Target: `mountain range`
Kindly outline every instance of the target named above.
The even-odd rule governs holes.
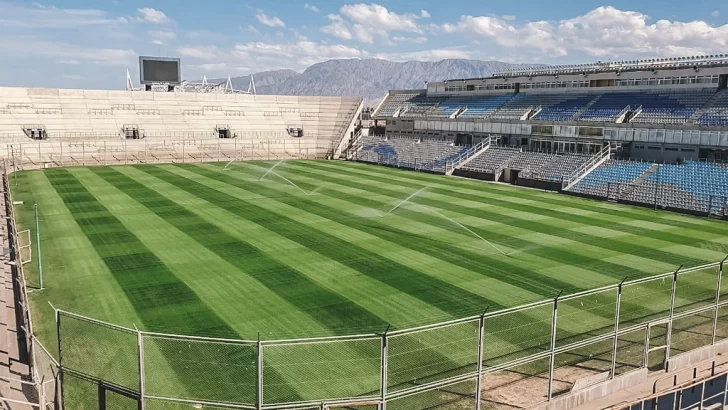
[[[473,78],[486,77],[503,70],[524,66],[495,61],[448,59],[436,62],[427,62],[411,61],[402,63],[378,59],[340,59],[314,64],[301,73],[291,70],[266,71],[253,74],[258,94],[348,96],[363,96],[368,106],[374,105],[390,90],[413,89],[422,89],[426,87],[425,81],[440,81],[457,78]],[[231,78],[235,89],[248,90],[250,76]],[[209,80],[217,82],[225,80]]]

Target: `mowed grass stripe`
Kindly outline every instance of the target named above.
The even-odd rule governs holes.
[[[492,340],[499,339],[504,340],[510,346],[520,346],[521,352],[528,351],[529,343],[545,335],[543,343],[547,343],[549,331],[548,323],[550,319],[541,315],[536,321],[534,315],[539,316],[539,312],[528,311],[509,315],[505,330],[502,324],[491,327],[487,330]],[[559,336],[562,341],[567,339],[580,340],[588,334],[595,335],[611,331],[613,326],[614,308],[614,301],[611,305],[607,304],[581,311],[579,317],[562,322],[559,327]],[[228,181],[229,185],[242,189],[248,189],[257,194],[264,195],[266,190],[271,189],[258,182],[236,180],[230,177],[230,173],[221,173],[214,169],[210,169],[206,166],[188,166],[178,165],[177,168],[184,169],[188,168],[212,180]],[[316,213],[316,203],[309,208],[305,204],[310,203],[307,196],[302,196],[298,194],[287,196],[276,193],[271,193],[276,201],[287,203],[290,207]],[[373,220],[381,220],[377,218],[355,218],[345,217],[342,209],[330,208],[319,206],[322,217],[327,217],[345,224],[350,221]],[[534,334],[534,339],[527,341],[523,341],[523,333],[518,333],[517,328],[526,325]],[[418,237],[408,242],[415,244],[426,242],[428,238]],[[441,244],[436,244],[431,251],[437,252]],[[284,208],[270,206],[282,213]],[[631,305],[625,302],[624,309],[630,309]],[[387,230],[388,226],[384,225],[377,230]],[[203,183],[212,186],[208,181],[199,180]],[[277,187],[286,187],[278,183]],[[404,232],[394,238],[400,238]],[[614,296],[616,301],[616,293],[612,292]],[[495,288],[491,292],[498,292]],[[556,291],[549,296],[556,295]],[[376,234],[377,229],[371,233]]]
[[[288,197],[275,194],[275,200],[336,221],[343,224],[404,246],[450,261],[454,264],[467,263],[471,269],[482,272],[484,265],[489,269],[494,266],[503,270],[496,275],[499,280],[503,280],[515,271],[523,275],[512,275],[519,280],[524,276],[535,276],[533,291],[546,297],[555,295],[560,290],[573,291],[586,290],[586,288],[577,287],[567,282],[561,282],[562,288],[548,289],[543,283],[556,282],[553,278],[543,277],[537,273],[525,269],[521,270],[517,267],[493,258],[482,260],[482,256],[467,252],[458,254],[461,250],[423,236],[400,230],[376,218],[350,218],[342,215],[341,210],[329,207],[306,198],[298,197]],[[202,166],[190,166],[191,170],[209,178],[221,181],[240,188],[248,189],[263,196],[266,192],[253,184],[247,184],[226,174],[220,173]],[[593,312],[607,318],[613,318],[613,310],[606,310]],[[589,320],[588,315],[583,315],[580,320]],[[625,302],[624,309],[630,309],[631,305]],[[542,283],[541,288],[536,284]]]
[[[46,347],[57,356],[57,341],[55,315],[48,301],[58,308],[74,312],[85,312],[86,306],[95,306],[94,317],[114,323],[130,325],[140,320],[133,306],[104,263],[96,254],[92,245],[82,231],[60,197],[42,171],[30,171],[14,174],[13,179],[17,178],[17,187],[13,186],[13,199],[24,203],[15,207],[15,217],[20,229],[29,229],[35,235],[35,221],[32,204],[38,204],[44,273],[45,288],[43,292],[33,292],[29,294],[34,316],[34,335],[38,336]],[[24,265],[26,281],[36,281],[38,273],[36,262]],[[35,236],[33,236],[33,252],[35,257]],[[107,363],[102,363],[100,367],[102,372]]]
[[[516,238],[506,234],[502,234],[492,229],[484,229],[474,226],[467,227],[489,240],[499,244],[508,246],[520,253],[532,254],[542,258],[565,264],[577,265],[584,269],[603,274],[614,279],[622,279],[626,276],[639,277],[656,272],[646,272],[615,264],[605,261],[554,247],[545,247],[540,244]],[[431,199],[426,193],[410,200],[415,203],[420,203],[437,208],[465,214],[474,217],[489,216],[488,219],[494,222],[503,223],[520,228],[527,232],[529,227],[536,222],[506,216],[499,212],[485,211],[490,208],[477,209],[458,206],[449,202]],[[304,176],[314,179],[318,178],[329,183],[333,182],[367,191],[373,195],[387,195],[393,200],[402,199],[402,194],[385,188],[372,186],[361,180],[354,182],[337,178],[333,175],[324,174],[318,175],[301,171]],[[366,203],[367,199],[360,199],[362,196],[340,193],[336,195],[353,203]],[[444,225],[440,222],[435,222],[444,228],[453,231],[462,231],[462,228],[450,223]],[[509,263],[503,272],[512,272],[518,268]],[[611,281],[601,280],[598,276],[594,278],[596,284],[605,284]],[[517,272],[518,276],[532,274],[532,270]],[[497,266],[498,260],[490,259],[488,266]],[[381,207],[382,203],[369,203],[375,209]],[[457,248],[448,248],[448,253],[458,253]],[[573,287],[562,287],[561,289],[573,290]],[[543,229],[544,233],[549,233],[550,229]],[[420,240],[411,242],[415,245]],[[299,169],[295,171],[298,177]],[[544,278],[539,278],[540,283]],[[570,240],[568,236],[563,237]]]
[[[557,218],[557,220],[589,225],[597,227],[613,227],[617,221],[590,215],[576,215],[557,209],[547,209],[544,205],[519,203],[492,195],[486,198],[449,189],[435,188],[428,188],[428,191],[472,201],[480,201],[512,210],[530,213],[546,217]],[[622,220],[618,229],[631,234],[681,245],[686,245],[701,251],[705,250],[699,247],[700,243],[709,241],[699,241],[692,237],[682,235],[673,231],[667,232],[636,226],[628,220]],[[414,190],[422,188],[422,185],[415,182],[400,181],[390,176],[371,176],[372,180],[385,184],[408,187]],[[697,266],[714,260],[693,258],[681,253],[681,260],[688,266]],[[358,176],[352,172],[347,169],[341,168],[335,172],[340,175]],[[305,162],[306,167],[321,169],[322,165]],[[728,246],[721,244],[714,244],[719,248],[728,252]],[[421,203],[425,200],[421,198],[414,198],[412,202]],[[565,229],[561,233],[569,236],[572,231]],[[715,260],[719,258],[719,252],[716,252]],[[561,232],[554,232],[546,232],[555,235]],[[527,221],[526,223],[535,223],[538,221]],[[705,235],[705,233],[699,232],[695,234]],[[496,214],[497,217],[504,214]],[[621,220],[624,216],[620,216]]]
[[[235,338],[240,336],[211,309],[207,307],[187,285],[181,281],[131,232],[88,191],[81,182],[65,169],[46,170],[46,176],[73,216],[77,223],[135,308],[143,323],[152,327],[160,328],[165,323],[177,329],[183,329],[190,335],[209,336],[213,335]],[[205,390],[218,387],[220,397],[241,397],[241,401],[252,403],[255,399],[249,384],[246,392],[241,385],[229,384],[218,386],[201,385],[198,381],[200,374],[195,368],[192,372],[180,359],[178,350],[158,347],[162,355],[182,383],[179,387],[198,396],[206,394]],[[235,381],[239,376],[238,369],[233,366],[222,365],[215,368],[225,377]],[[195,351],[190,359],[215,363],[213,352]],[[301,397],[291,387],[284,388],[286,399],[297,400]],[[241,363],[249,363],[254,356],[248,351],[235,358]],[[287,386],[279,375],[271,373],[271,378],[283,386]],[[103,225],[103,233],[96,232]]]
[[[280,192],[265,190],[235,178],[232,173],[222,173],[201,166],[184,168],[201,175],[263,196],[269,194],[269,198],[306,211],[379,238],[416,251],[433,256],[477,273],[515,286],[544,297],[549,297],[565,289],[575,289],[571,283],[540,275],[531,270],[514,265],[502,258],[492,257],[462,249],[451,244],[399,229],[387,223],[381,223],[378,218],[353,218],[346,211],[326,205],[312,197],[308,198],[280,194]],[[332,190],[326,189],[319,191],[328,196],[336,193]],[[285,185],[279,184],[277,189],[288,190]],[[358,197],[365,205],[368,199]],[[251,173],[260,173],[254,168]],[[398,200],[405,199],[401,195]],[[438,220],[437,224],[443,223]]]
[[[529,311],[510,315],[507,322],[504,326],[511,330],[516,326],[527,326],[530,332],[538,334],[540,338],[524,340],[523,335],[516,332],[509,332],[500,327],[493,327],[488,330],[493,336],[493,340],[500,338],[499,348],[494,350],[506,351],[510,354],[517,352],[523,353],[543,350],[548,343],[548,337],[550,325],[550,317],[544,317],[538,312]],[[143,167],[144,170],[182,188],[186,187],[201,198],[206,198],[211,204],[230,209],[232,213],[247,212],[238,205],[242,202],[253,201],[234,197],[219,190],[225,188],[212,188],[203,180],[196,182],[176,174],[168,175],[168,171],[159,169],[163,167]],[[235,179],[219,172],[192,165],[176,165],[181,170],[189,169],[198,172],[207,173],[208,179],[229,178],[235,183]],[[316,226],[303,225],[300,230],[301,234],[314,238],[329,235]],[[274,192],[270,194],[275,197],[274,201],[294,201],[291,207],[300,207],[305,201],[304,197],[284,196]],[[237,188],[246,189],[260,195],[266,195],[267,187],[254,182]],[[277,206],[270,209],[277,209],[277,217],[271,211],[271,218],[279,221],[288,219]],[[331,217],[341,211],[333,209],[321,217]],[[428,362],[427,355],[413,359],[424,363]],[[390,280],[396,280],[398,271],[389,272]],[[562,334],[567,338],[570,334],[565,326]],[[244,207],[253,206],[259,206],[245,202]],[[481,305],[471,307],[477,309],[483,309]],[[276,225],[289,225],[287,221]],[[364,258],[360,263],[364,263],[370,258]],[[499,304],[491,304],[488,306],[499,307]],[[345,245],[350,246],[346,243],[340,243],[340,247]],[[377,271],[376,265],[371,271]],[[472,312],[481,312],[472,308]],[[217,191],[205,193],[206,190]],[[266,204],[262,201],[260,207]],[[585,317],[589,316],[588,312]]]
[[[624,244],[617,250],[605,246],[617,241],[600,237],[591,237],[586,234],[570,234],[574,231],[567,231],[557,236],[567,241],[565,245],[544,246],[540,243],[501,233],[493,229],[487,229],[462,223],[480,235],[493,242],[523,253],[560,263],[569,263],[614,278],[627,276],[636,277],[644,276],[656,272],[636,269],[627,266],[611,263],[600,258],[589,257],[586,253],[609,256],[607,249],[614,251],[614,257],[624,252],[631,245]],[[557,228],[550,225],[529,219],[522,219],[509,216],[504,212],[491,211],[489,207],[477,209],[465,206],[456,206],[444,200],[435,199],[426,193],[412,199],[412,203],[423,203],[439,209],[488,220],[520,229],[524,232],[536,231],[552,237]],[[296,168],[295,172],[296,176],[303,176],[315,181],[317,179],[367,191],[372,194],[386,195],[393,199],[402,196],[399,192],[362,183],[351,183],[348,179],[336,178],[333,174],[302,171]],[[337,197],[353,203],[358,202],[376,208],[384,205],[371,199],[358,199],[362,196],[338,192]],[[445,229],[455,232],[463,229],[451,223],[438,222],[436,216],[430,216],[430,223],[437,223]],[[582,250],[578,253],[570,251],[564,248]],[[412,213],[401,213],[405,218]],[[647,252],[652,250],[644,247],[643,251]],[[591,240],[579,240],[586,237]],[[558,242],[554,237],[554,242]]]
[[[425,302],[455,315],[470,311],[475,307],[482,307],[496,304],[489,300],[448,283],[397,263],[319,230],[315,227],[302,224],[284,215],[278,214],[260,206],[208,187],[198,182],[180,176],[160,167],[144,167],[138,168],[146,172],[229,211],[241,217],[266,226],[272,231],[301,244],[329,258],[336,260],[349,267]],[[258,194],[265,195],[264,187]]]
[[[196,167],[171,167],[171,171],[183,177],[194,180],[209,187],[241,199],[250,197],[253,189],[270,197],[255,194],[255,199],[248,200],[273,212],[289,217],[310,228],[313,232],[320,231],[333,236],[344,242],[352,242],[369,252],[380,254],[390,260],[483,296],[493,299],[494,306],[512,303],[513,298],[525,296],[535,298],[539,297],[518,286],[511,286],[496,279],[485,276],[480,273],[440,259],[429,253],[421,252],[409,246],[403,246],[397,241],[392,242],[377,236],[375,232],[359,230],[348,224],[340,223],[339,215],[346,216],[351,204],[343,202],[325,208],[328,213],[310,212],[305,206],[311,202],[303,202],[309,196],[282,195],[281,187],[287,187],[276,182],[251,180],[240,186],[234,186],[229,183],[214,179],[221,174],[213,169],[207,169],[209,177],[198,173]],[[429,319],[425,316],[413,324],[432,323],[438,319],[433,318]],[[293,205],[279,200],[283,198],[291,198]],[[358,217],[349,217],[349,219],[369,219]],[[452,318],[452,314],[439,320]],[[487,291],[498,288],[499,292]]]
[[[46,171],[47,177],[98,254],[105,263],[131,302],[146,325],[155,328],[163,328],[165,324],[184,331],[191,335],[231,337],[239,336],[233,330],[202,302],[190,288],[176,277],[153,253],[88,191],[75,176],[65,169]]]
[[[256,277],[272,286],[272,290],[279,292],[302,310],[308,312],[323,324],[328,324],[334,332],[346,328],[344,324],[351,321],[375,329],[385,329],[385,322],[357,305],[326,289],[319,286],[290,267],[278,263],[249,244],[237,240],[216,226],[205,222],[202,218],[124,174],[110,168],[91,168],[95,173],[148,208],[158,215],[169,218],[169,212],[176,216],[167,220],[197,240],[214,251],[218,244],[222,244],[225,258],[239,258],[233,261],[240,264],[256,264],[265,259],[267,267],[264,272],[259,272]],[[240,201],[193,181],[181,177],[155,166],[141,166],[137,168],[190,193],[197,195],[219,206],[232,205]],[[444,373],[457,372],[462,366],[471,367],[473,363],[458,363],[449,360],[447,355],[420,345],[417,349],[420,363],[417,367],[434,369],[432,373],[424,372],[420,374],[420,378],[435,377]],[[274,220],[268,211],[256,207],[244,208],[236,207],[238,216],[270,222]],[[420,343],[413,337],[410,343],[414,348]],[[216,238],[214,243],[210,243],[210,238]],[[336,247],[341,248],[341,242]]]
[[[308,328],[320,334],[326,330],[311,318],[245,273],[245,267],[231,264],[198,243],[185,232],[178,229],[108,182],[89,169],[80,167],[69,169],[95,196],[99,202],[111,212],[148,247],[154,250],[155,255],[181,280],[188,284],[205,304],[212,309],[240,335],[249,340],[255,340],[259,331],[269,335],[273,329],[297,328]],[[180,333],[180,329],[165,328],[144,330],[170,333]],[[121,172],[134,170],[130,167],[116,168]],[[245,309],[231,309],[231,305],[239,305]],[[173,188],[166,187],[161,189],[182,192]]]
[[[166,182],[132,167],[116,167],[116,169],[151,189],[156,191],[239,239],[246,241],[265,252],[271,257],[286,265],[293,266],[313,280],[350,300],[355,300],[361,306],[389,323],[405,324],[412,319],[411,312],[418,312],[418,316],[431,319],[432,323],[439,321],[450,319],[451,315],[395,289],[385,285],[343,265],[336,261],[319,254],[302,245],[218,207],[210,206],[208,202],[185,191],[177,189]],[[258,305],[267,307],[257,320],[264,323],[250,327],[250,331],[262,329],[274,338],[316,336],[329,335],[329,330],[318,325],[308,326],[303,322],[285,324],[278,321],[279,316],[299,316],[287,314],[287,310],[297,310],[282,299],[272,295],[281,302],[273,305],[261,296],[254,300],[267,301]],[[357,327],[355,323],[351,323],[345,328],[353,334],[370,332],[372,329]],[[232,188],[225,191],[238,197],[249,192]],[[383,242],[379,248],[383,252],[388,252],[389,245]],[[229,300],[230,305],[236,305],[239,300]],[[214,182],[201,181],[214,188]],[[266,320],[276,326],[265,326]],[[521,289],[514,287],[513,291],[521,293]],[[313,219],[310,223],[321,224]],[[246,267],[240,267],[243,273]],[[359,238],[350,237],[351,241]],[[178,169],[169,169],[174,172]]]
[[[700,218],[676,214],[664,211],[655,211],[637,207],[613,204],[603,201],[597,201],[562,195],[554,193],[471,180],[464,178],[447,178],[447,182],[443,181],[442,176],[406,170],[398,170],[398,177],[390,168],[367,164],[348,162],[344,164],[332,161],[317,161],[315,165],[337,170],[343,166],[352,172],[368,175],[378,175],[390,178],[394,177],[404,182],[415,181],[425,182],[429,184],[437,184],[438,188],[461,191],[476,195],[486,195],[496,194],[506,197],[514,197],[530,200],[557,208],[564,206],[577,209],[590,213],[596,212],[609,217],[616,221],[623,220],[637,220],[651,223],[655,222],[673,227],[705,232],[723,236],[728,235],[728,224],[720,223]],[[312,160],[305,163],[311,164]]]
[[[450,207],[449,211],[461,213],[462,208],[471,208],[469,215],[473,216],[473,212],[477,212],[477,217],[501,224],[507,224],[512,227],[516,227],[526,232],[538,232],[546,235],[559,237],[578,244],[595,246],[621,254],[631,254],[660,263],[669,263],[676,266],[685,262],[686,258],[682,256],[641,245],[646,239],[633,234],[611,238],[578,231],[574,229],[592,230],[597,227],[579,223],[580,228],[571,227],[562,229],[559,225],[564,225],[562,220],[549,217],[550,218],[543,221],[532,218],[523,219],[509,216],[504,220],[499,217],[507,214],[507,209],[500,207],[483,207],[475,209],[466,205],[461,205],[454,209]],[[333,182],[358,189],[366,189],[359,184],[351,184],[349,179],[337,178],[335,172],[321,171],[306,172],[310,167],[304,167],[304,172],[298,167],[299,163],[294,163],[291,167],[297,175],[307,176],[311,178],[321,178],[329,183]],[[516,249],[524,249],[535,248],[528,242],[515,238],[511,239],[491,237],[494,242]],[[479,230],[479,234],[487,236],[490,232],[470,225],[469,228]],[[369,193],[385,193],[378,188]],[[602,251],[597,253],[608,258],[607,252]],[[559,262],[565,261],[557,257],[553,259]],[[449,224],[449,229],[460,229]],[[547,257],[551,255],[558,256],[558,252],[550,253]],[[538,253],[544,251],[536,249],[533,253]],[[645,273],[655,273],[653,269]],[[438,197],[444,197],[438,193]],[[639,269],[640,265],[634,267]]]
[[[160,194],[146,187],[135,180],[111,168],[90,168],[93,172],[144,206],[152,212],[192,238],[197,242],[231,264],[242,267],[246,273],[333,332],[338,335],[347,328],[347,324],[354,322],[366,327],[383,329],[387,325],[385,321],[351,301],[321,286],[290,266],[280,263],[249,243],[238,239]]]

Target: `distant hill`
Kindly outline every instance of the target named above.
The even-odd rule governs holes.
[[[515,67],[517,65],[495,61],[488,61],[449,59],[436,62],[423,62],[413,61],[402,63],[378,59],[346,59],[342,60],[332,60],[310,66],[302,73],[289,70],[268,71],[254,74],[257,94],[307,95],[354,96],[363,96],[371,106],[391,89],[410,89],[425,88],[425,81],[440,81],[448,79],[486,77],[496,72]],[[250,76],[231,78],[235,89],[247,90],[250,80]]]

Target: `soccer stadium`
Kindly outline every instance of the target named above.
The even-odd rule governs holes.
[[[722,276],[728,240],[728,55],[720,55],[516,69],[481,78],[429,82],[424,90],[391,90],[365,120],[363,98],[278,96],[234,91],[231,85],[181,84],[179,60],[141,58],[143,88],[117,91],[0,87],[0,153],[4,162],[2,207],[6,222],[3,303],[10,308],[0,334],[10,347],[0,358],[13,365],[0,399],[10,409],[354,409],[652,409],[725,408],[728,386],[728,290]]]

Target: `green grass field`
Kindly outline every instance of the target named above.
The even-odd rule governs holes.
[[[55,321],[48,300],[56,307],[120,325],[149,331],[225,338],[270,339],[380,332],[447,320],[554,297],[561,291],[570,293],[670,271],[683,264],[687,267],[718,261],[728,253],[728,223],[576,198],[552,193],[346,162],[288,161],[260,180],[276,162],[213,164],[72,168],[18,173],[13,192],[20,229],[34,228],[33,203],[39,204],[45,291],[31,293],[36,333],[48,346],[55,346]],[[323,379],[308,387],[299,379],[307,363],[289,363],[290,367],[302,366],[300,372],[274,366],[275,348],[270,351],[266,376],[271,384],[269,400],[305,400],[323,395],[361,394],[378,389],[378,378],[359,376],[342,389]],[[149,348],[161,375],[153,388],[196,398],[207,388],[194,381],[189,367],[175,366],[170,359],[182,350],[166,340]],[[487,339],[507,351],[544,342],[534,335],[550,324],[549,308],[520,318],[532,328],[514,332],[501,331],[516,325],[505,321]],[[610,304],[597,301],[585,320],[562,324],[569,337],[609,325]],[[340,355],[360,357],[359,368],[379,370],[379,340],[342,347]],[[111,344],[125,338],[110,332],[105,336],[78,328],[77,333],[88,340],[78,344],[77,353],[95,355],[92,336]],[[636,318],[664,310],[649,307],[648,293],[635,294],[623,302]],[[220,400],[241,401],[254,397],[254,379],[243,381]],[[432,362],[467,365],[474,359],[454,349],[444,349]],[[709,298],[715,283],[708,272],[685,303]],[[250,366],[255,351],[243,346],[224,354]],[[441,339],[469,339],[473,331],[470,324]],[[109,349],[108,363],[126,363],[117,350]],[[224,378],[250,370],[214,368]],[[38,269],[27,264],[26,277],[34,283]],[[133,334],[127,340],[132,357],[137,343]],[[393,386],[412,377],[403,370],[401,380],[389,380]],[[389,214],[394,207],[422,188],[426,188]],[[128,387],[134,388],[134,376],[129,376]],[[309,397],[303,390],[318,389]]]

